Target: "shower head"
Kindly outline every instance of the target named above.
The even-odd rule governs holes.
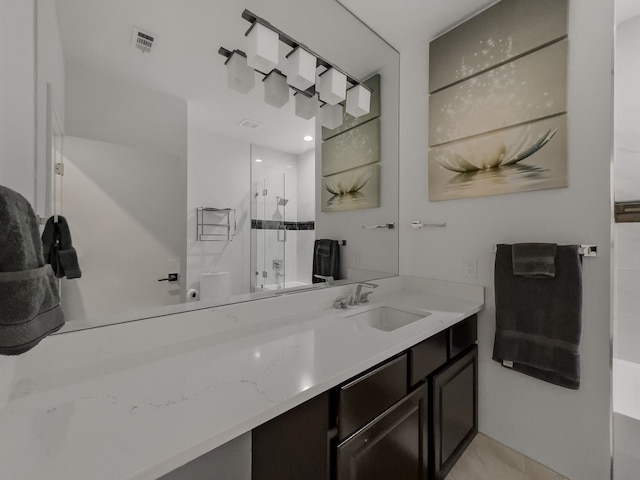
[[[276,197],[278,207],[279,206],[286,206],[289,200],[281,197]]]

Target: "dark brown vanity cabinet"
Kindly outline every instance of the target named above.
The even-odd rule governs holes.
[[[477,347],[473,346],[470,350],[433,376],[432,381],[432,451],[431,462],[435,480],[443,480],[447,474],[473,439],[477,433],[477,417],[478,413],[477,400]]]
[[[431,440],[430,463],[434,480],[443,480],[478,432],[478,352],[476,344],[477,319],[475,315],[449,329],[449,351],[455,353],[444,367],[437,371],[430,377],[431,401]]]
[[[306,402],[259,426],[252,431],[252,480],[329,480],[329,393],[324,393]]]
[[[477,316],[473,315],[442,332],[408,349],[409,357],[410,385],[414,388],[424,383],[429,384],[430,411],[429,426],[429,461],[431,477],[435,480],[440,480],[444,478],[477,433]]]
[[[474,315],[361,374],[254,429],[252,433],[252,480],[442,480],[477,432],[477,321]]]
[[[425,480],[428,470],[428,390],[426,385],[408,394],[408,353],[403,353],[346,383],[334,390],[337,425],[337,434],[333,444],[333,470],[335,480],[386,480],[390,479]]]
[[[336,480],[426,480],[428,472],[428,404],[427,385],[424,385],[406,396],[337,446],[336,451]]]
[[[336,404],[338,439],[342,441],[381,414],[407,394],[407,354],[402,355],[386,362],[342,385],[334,391],[334,397]]]

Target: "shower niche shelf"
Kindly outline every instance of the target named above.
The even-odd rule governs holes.
[[[236,213],[235,209],[229,208],[197,207],[197,241],[232,241],[236,234]]]

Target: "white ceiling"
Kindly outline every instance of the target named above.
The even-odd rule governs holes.
[[[262,75],[256,74],[256,87],[246,96],[227,88],[224,58],[217,53],[219,47],[246,50],[245,32],[251,24],[241,18],[242,11],[247,8],[357,78],[364,79],[397,55],[357,20],[333,0],[246,0],[242,2],[233,0],[56,0],[65,60],[68,65],[82,68],[189,101],[190,125],[297,155],[313,147],[302,139],[306,134],[314,135],[315,121],[295,117],[293,96],[281,110],[263,103]],[[157,44],[151,54],[143,54],[131,45],[132,30],[135,26],[157,35]],[[237,125],[245,117],[265,125],[253,131]],[[282,67],[289,48],[281,44]],[[331,25],[330,35],[325,25]]]
[[[640,0],[615,0],[616,16],[616,24],[621,23],[634,17],[640,15]]]
[[[410,50],[418,45],[425,45],[435,37],[496,2],[496,0],[401,0],[397,1],[379,0],[339,0],[342,4],[393,46],[401,52]]]
[[[362,20],[400,52],[409,50],[420,44],[427,44],[430,40],[471,16],[496,2],[496,0],[404,0],[393,2],[385,0],[338,0],[346,7]],[[616,18],[616,25],[640,14],[640,0],[615,0]]]

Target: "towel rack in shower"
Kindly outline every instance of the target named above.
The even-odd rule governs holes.
[[[236,233],[236,214],[235,209],[229,208],[225,208],[221,209],[209,207],[197,207],[197,237],[198,241],[232,241]]]

